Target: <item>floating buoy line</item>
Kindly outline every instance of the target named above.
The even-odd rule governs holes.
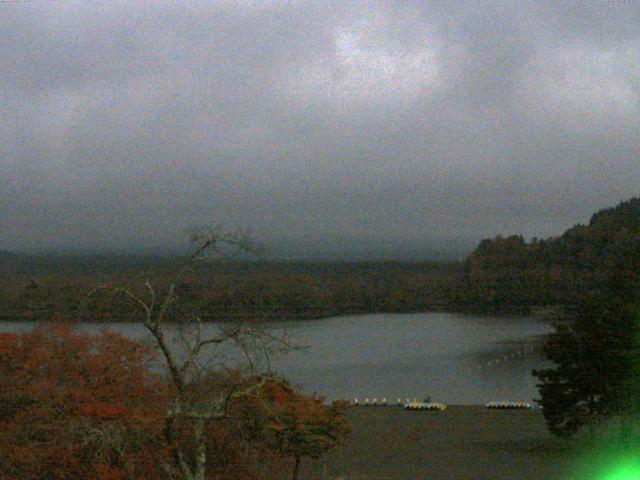
[[[508,354],[497,356],[489,360],[478,363],[474,366],[466,365],[465,369],[468,371],[481,371],[496,367],[502,366],[511,363],[512,361],[523,360],[527,358],[532,353],[536,351],[536,347],[528,346],[519,349]]]

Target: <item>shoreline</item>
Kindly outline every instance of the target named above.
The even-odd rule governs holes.
[[[561,319],[564,306],[536,306],[522,307],[518,306],[504,307],[497,310],[473,306],[449,306],[433,305],[435,306],[410,309],[398,309],[374,310],[361,308],[298,312],[294,311],[262,314],[237,314],[213,316],[202,316],[203,322],[208,323],[222,323],[243,321],[250,322],[272,322],[276,321],[289,322],[321,320],[337,317],[392,314],[397,315],[428,313],[449,313],[453,314],[487,316],[499,318],[505,318],[509,317],[515,319],[527,317],[537,319],[545,323],[552,323]],[[0,315],[0,322],[37,322],[42,321],[31,316]],[[102,324],[136,323],[136,321],[89,319],[67,321],[73,322]]]

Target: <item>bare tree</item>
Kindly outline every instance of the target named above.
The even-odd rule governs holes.
[[[164,435],[174,463],[165,467],[169,478],[184,480],[204,480],[206,476],[207,455],[206,446],[206,429],[208,422],[226,417],[228,404],[235,399],[254,394],[273,376],[267,373],[259,373],[258,360],[268,359],[271,354],[284,351],[287,347],[285,335],[277,336],[263,329],[237,322],[218,325],[211,332],[198,316],[179,319],[178,342],[174,341],[173,332],[168,329],[167,315],[172,305],[177,301],[176,286],[198,261],[212,253],[223,257],[246,253],[255,253],[260,250],[245,232],[229,233],[213,227],[202,227],[191,232],[191,240],[194,247],[193,253],[185,260],[170,281],[166,291],[161,296],[148,279],[145,283],[146,295],[136,294],[125,288],[110,289],[114,293],[120,293],[140,307],[144,314],[143,325],[151,335],[168,369],[170,381],[173,387],[173,395],[165,415]],[[208,360],[204,354],[208,348],[231,343],[244,360],[244,364],[251,372],[250,376],[239,376],[236,381],[227,381],[208,388],[203,384]],[[185,445],[183,431],[189,431],[189,442]]]

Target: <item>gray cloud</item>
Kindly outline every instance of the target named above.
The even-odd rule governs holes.
[[[178,248],[185,227],[210,220],[230,226],[248,225],[267,242],[287,241],[275,251],[294,256],[348,251],[404,255],[438,239],[483,237],[517,232],[530,236],[548,236],[587,219],[592,211],[638,194],[640,137],[640,32],[637,28],[638,2],[525,2],[323,1],[248,1],[124,2],[41,1],[0,4],[0,248],[110,250]]]

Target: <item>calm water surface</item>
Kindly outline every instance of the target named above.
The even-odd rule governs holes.
[[[547,364],[535,350],[536,340],[551,330],[548,325],[532,318],[509,318],[428,312],[415,314],[381,314],[337,317],[328,319],[268,324],[268,328],[278,331],[284,328],[295,344],[307,347],[271,360],[273,368],[308,393],[316,392],[329,398],[383,398],[395,402],[396,398],[422,398],[429,396],[434,400],[455,404],[477,404],[495,400],[530,401],[537,396],[536,379],[531,376],[531,369],[543,367]],[[97,324],[81,325],[92,333],[108,327],[132,338],[143,339],[148,335],[139,323],[107,325]],[[17,331],[29,329],[32,323],[0,323],[0,331]]]

